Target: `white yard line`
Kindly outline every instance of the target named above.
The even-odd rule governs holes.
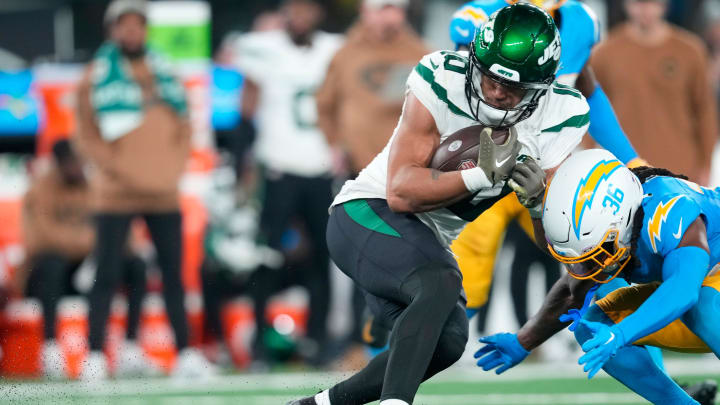
[[[102,382],[95,384],[85,384],[78,382],[57,381],[53,382],[0,382],[0,401],[25,399],[73,396],[90,398],[97,397],[160,395],[207,394],[211,395],[215,392],[244,392],[262,390],[277,390],[328,387],[350,375],[350,373],[298,372],[294,373],[246,374],[221,376],[205,380],[179,381],[167,378],[128,379]],[[471,382],[488,383],[506,381],[523,381],[565,378],[584,378],[584,374],[578,365],[564,363],[560,364],[537,363],[521,365],[500,376],[480,370],[476,367],[456,366],[430,380],[427,384],[454,382],[467,383]],[[676,377],[695,375],[714,374],[720,376],[720,362],[713,357],[699,356],[697,357],[667,360],[666,365],[671,376]],[[515,403],[513,398],[520,398],[517,403],[528,403],[526,395],[503,394],[501,402],[494,402],[495,394],[479,395],[484,403]],[[538,394],[531,397],[538,398],[548,395],[553,398],[550,402],[538,402],[534,399],[532,403],[577,403],[578,394]],[[599,394],[581,394],[582,398],[594,395],[628,395],[628,398],[637,398],[632,394]],[[428,398],[428,404],[434,404],[433,396],[424,395]],[[603,372],[594,378],[609,378]],[[559,397],[576,398],[566,402]],[[455,395],[450,397],[463,397],[462,401],[467,401],[466,396]],[[449,404],[466,402],[442,402]],[[585,403],[595,403],[584,399]],[[629,402],[624,399],[616,402]]]

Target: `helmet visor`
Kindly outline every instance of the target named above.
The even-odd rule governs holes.
[[[601,283],[606,283],[617,277],[630,260],[629,248],[618,246],[617,237],[618,232],[615,230],[609,230],[604,236],[603,240],[597,246],[581,256],[575,257],[568,257],[560,254],[548,243],[548,248],[552,256],[559,261],[567,265],[566,269],[573,278],[582,280],[591,279],[596,282]]]

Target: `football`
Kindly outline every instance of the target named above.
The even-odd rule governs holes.
[[[486,127],[483,125],[473,125],[459,130],[449,136],[439,145],[432,158],[429,167],[446,172],[467,169],[476,167],[478,154],[479,142],[479,133]],[[505,142],[509,135],[509,131],[504,128],[499,129],[493,129],[491,137],[496,144],[501,144]]]

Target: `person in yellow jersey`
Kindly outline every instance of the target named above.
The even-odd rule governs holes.
[[[600,29],[596,16],[588,6],[576,0],[534,0],[526,2],[543,8],[553,16],[561,35],[562,51],[556,81],[561,85],[577,88],[587,100],[590,107],[590,134],[595,141],[618,157],[622,162],[633,167],[647,164],[636,153],[620,126],[605,93],[597,83],[588,62],[591,51],[600,38]],[[529,236],[533,237],[531,219],[527,209],[519,203],[514,192],[505,197],[467,226],[451,246],[463,274],[463,286],[468,296],[467,309],[468,318],[474,316],[480,308],[487,304],[495,258],[507,227],[515,219]],[[466,50],[476,30],[494,13],[510,4],[521,2],[517,0],[474,0],[460,7],[454,14],[449,27],[450,36],[458,51]],[[618,286],[613,284],[603,289],[610,291]],[[603,295],[608,291],[599,291]]]

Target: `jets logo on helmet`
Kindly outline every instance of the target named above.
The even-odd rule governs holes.
[[[665,223],[670,211],[677,202],[679,200],[685,196],[680,195],[673,198],[665,204],[661,202],[656,208],[651,218],[648,222],[648,235],[654,252],[657,253],[656,241],[661,242],[661,232],[663,223]]]
[[[552,56],[553,61],[557,61],[560,59],[561,53],[560,37],[556,36],[552,43],[551,43],[549,47],[545,48],[543,55],[538,60],[538,65],[542,65],[546,63]]]
[[[580,232],[583,215],[587,208],[591,207],[599,185],[611,175],[618,167],[622,166],[619,160],[615,159],[610,161],[604,160],[593,167],[586,177],[581,180],[576,191],[573,203],[573,223],[576,237],[580,238]]]
[[[561,48],[560,35],[552,17],[540,8],[529,4],[515,4],[501,9],[492,14],[489,20],[477,32],[469,50],[469,63],[466,72],[466,84],[465,91],[471,112],[476,120],[490,127],[509,127],[531,116],[538,106],[540,98],[544,96],[555,77],[558,68]],[[508,108],[499,108],[486,101],[482,91],[481,83],[484,76],[502,85],[522,90],[523,98],[516,106]]]
[[[587,150],[574,154],[561,164],[547,189],[542,220],[550,252],[558,261],[567,264],[566,268],[571,276],[580,279],[591,279],[600,283],[606,283],[618,275],[629,262],[631,258],[632,227],[643,197],[642,187],[637,177],[614,156],[605,150]]]

